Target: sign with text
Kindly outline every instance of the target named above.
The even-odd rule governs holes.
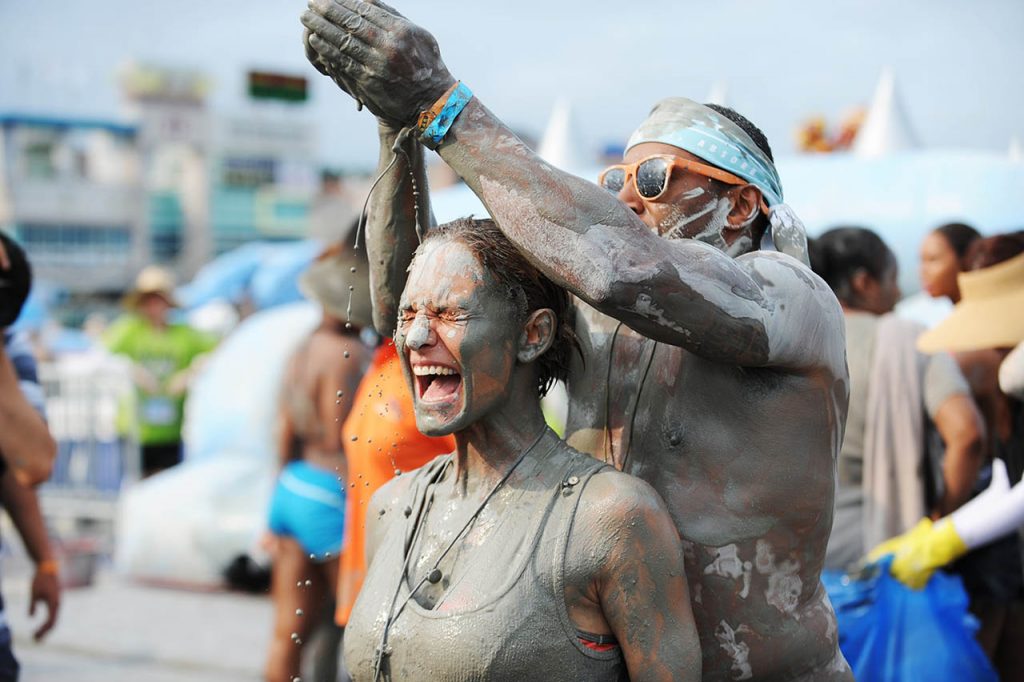
[[[294,102],[305,102],[308,98],[307,81],[306,77],[261,71],[249,71],[248,76],[248,92],[250,97],[254,99],[275,100]]]

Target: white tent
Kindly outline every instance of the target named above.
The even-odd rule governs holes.
[[[867,115],[854,143],[853,151],[858,157],[872,158],[917,148],[919,144],[905,111],[897,90],[895,77],[891,69],[886,66],[880,77]]]
[[[729,92],[727,83],[722,79],[713,83],[704,102],[707,103],[728,107],[728,96]]]
[[[571,171],[587,166],[589,162],[582,143],[579,137],[579,129],[573,118],[571,102],[564,97],[557,100],[540,143],[538,153],[544,160],[561,169]]]

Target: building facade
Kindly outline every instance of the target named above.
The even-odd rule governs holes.
[[[169,266],[183,282],[214,257],[248,242],[300,239],[309,233],[310,207],[320,189],[314,129],[303,112],[305,79],[263,73],[250,76],[251,99],[239,113],[215,116],[207,109],[208,80],[201,72],[131,63],[120,74],[126,122],[0,113],[0,229],[10,232],[25,246],[39,279],[47,280],[74,294],[117,294],[129,287],[140,269],[151,262]],[[282,98],[280,80],[289,87]]]
[[[10,114],[0,116],[0,228],[12,234],[27,248],[37,278],[52,281],[75,292],[113,292],[122,290],[150,257],[145,230],[145,205],[141,182],[137,126],[111,121]]]

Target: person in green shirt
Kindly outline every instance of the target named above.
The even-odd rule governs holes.
[[[114,322],[104,335],[104,343],[110,351],[131,359],[132,379],[136,388],[135,419],[140,446],[142,475],[146,477],[180,463],[182,455],[181,435],[184,399],[191,378],[200,365],[196,360],[213,349],[216,339],[184,324],[169,321],[169,313],[177,304],[173,294],[174,280],[169,271],[157,266],[150,266],[143,269],[137,277],[134,288],[124,299],[129,312]]]

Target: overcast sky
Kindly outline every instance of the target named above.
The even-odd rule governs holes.
[[[435,34],[449,69],[510,125],[539,135],[558,95],[570,97],[583,140],[593,145],[625,139],[656,99],[675,94],[703,100],[715,82],[727,83],[730,104],[761,126],[779,153],[792,152],[794,125],[814,112],[833,119],[869,99],[883,65],[892,65],[911,122],[925,145],[1006,149],[1012,134],[1024,137],[1024,3],[1019,0],[856,0],[722,0],[702,2],[687,0],[516,0],[437,0],[414,2],[392,1],[402,12]],[[115,72],[128,59],[199,68],[210,74],[216,84],[210,104],[217,112],[238,112],[250,106],[243,95],[245,69],[256,67],[308,74],[313,82],[312,101],[300,114],[317,126],[323,162],[365,167],[374,164],[376,140],[370,115],[356,113],[348,98],[306,64],[301,48],[299,16],[305,4],[297,0],[64,0],[57,4],[32,0],[0,0],[0,111],[121,118]]]

